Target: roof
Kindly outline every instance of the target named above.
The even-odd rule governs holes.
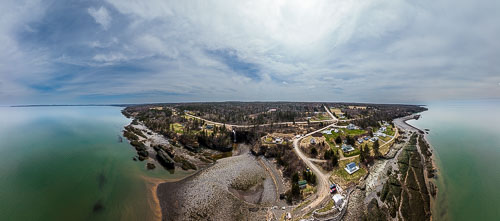
[[[345,166],[349,169],[352,169],[356,167],[356,163],[354,162],[352,162],[348,164]]]
[[[334,194],[336,195],[333,195],[332,199],[336,202],[338,202],[344,199],[344,197],[343,196],[339,194]]]

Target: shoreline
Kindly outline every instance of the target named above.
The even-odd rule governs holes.
[[[154,205],[150,205],[157,219],[154,220],[163,220],[162,208],[161,206],[160,199],[158,196],[158,188],[161,184],[168,183],[174,183],[188,178],[199,173],[200,169],[199,171],[193,173],[179,178],[173,178],[165,179],[146,176],[144,175],[140,177],[146,182],[149,194],[151,194],[152,201]]]
[[[423,131],[422,135],[424,140],[426,141],[433,153],[431,157],[432,161],[432,165],[434,169],[434,177],[430,178],[424,177],[429,181],[433,183],[435,188],[435,196],[431,198],[431,206],[433,214],[431,218],[435,215],[440,218],[437,220],[445,220],[449,219],[447,212],[448,206],[445,199],[438,199],[439,191],[443,191],[442,188],[445,188],[444,181],[441,177],[443,176],[441,169],[439,166],[439,157],[435,154],[436,152],[435,148],[429,140],[429,133]],[[413,118],[404,120],[405,124],[411,127],[421,131],[419,128],[407,122],[407,121],[411,120],[415,120]],[[441,211],[438,211],[438,208],[440,208]],[[441,189],[437,187],[440,185]]]
[[[435,214],[437,205],[436,202],[439,191],[439,189],[437,185],[438,179],[441,175],[441,171],[438,166],[436,160],[437,162],[434,146],[429,142],[428,135],[427,131],[421,129],[407,122],[413,120],[418,120],[416,116],[420,117],[420,113],[410,115],[395,119],[394,120],[395,125],[400,126],[405,130],[412,131],[421,135],[423,140],[427,143],[432,154],[430,157],[430,161],[434,172],[434,176],[430,178],[427,175],[428,171],[424,170],[425,175],[424,179],[427,184],[427,188],[430,189],[429,186],[433,184],[435,194],[433,195],[429,192],[430,198],[430,203],[431,213],[430,220],[434,220],[435,216],[440,214]],[[424,154],[420,153],[421,156],[425,158]]]

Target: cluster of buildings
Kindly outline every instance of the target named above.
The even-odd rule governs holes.
[[[291,140],[291,138],[289,137],[274,136],[268,135],[267,137],[266,135],[265,141],[266,143],[277,144],[282,144],[286,142],[290,142]]]
[[[365,141],[367,141],[374,142],[378,140],[378,136],[373,137],[367,136],[362,137],[358,138],[357,142],[359,143],[357,144],[361,144]]]
[[[379,137],[384,137],[388,136],[385,132],[387,131],[387,127],[385,126],[383,126],[379,128],[377,132],[374,133],[374,136]]]
[[[337,129],[328,129],[330,130],[326,129],[328,130],[323,130],[322,133],[324,134],[331,135],[333,133],[337,133],[340,131]]]

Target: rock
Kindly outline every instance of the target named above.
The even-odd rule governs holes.
[[[162,149],[161,149],[157,151],[157,155],[156,157],[161,165],[167,169],[174,169],[175,167],[175,161]]]
[[[147,169],[150,170],[155,169],[156,168],[155,164],[151,163],[147,163]]]

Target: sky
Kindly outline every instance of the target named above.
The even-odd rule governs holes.
[[[218,101],[333,101],[387,103],[422,103],[441,100],[468,99],[500,99],[500,0],[441,1],[365,0],[327,0],[323,1],[283,0],[226,1],[112,0],[99,1],[49,0],[1,0],[0,8],[0,104],[83,104]]]

